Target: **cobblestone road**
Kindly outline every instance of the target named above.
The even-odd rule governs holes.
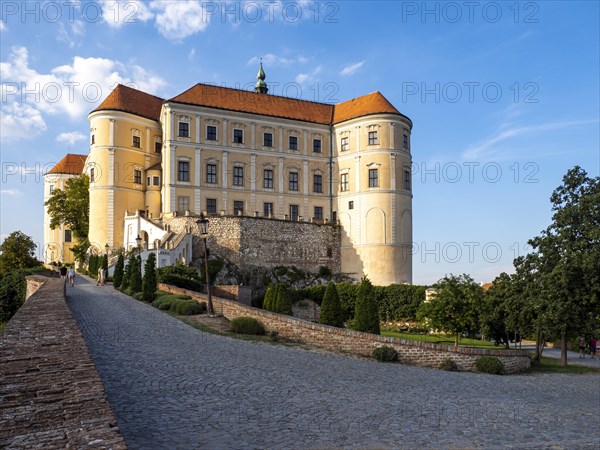
[[[600,395],[598,375],[528,375],[498,376],[449,372],[376,362],[238,340],[202,333],[149,306],[118,293],[110,287],[98,287],[79,276],[76,288],[68,288],[69,303],[89,346],[129,449],[276,449],[325,448],[400,449],[441,448],[524,449],[535,448],[600,449]]]

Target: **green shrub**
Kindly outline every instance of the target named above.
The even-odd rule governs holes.
[[[276,285],[270,284],[269,283],[263,302],[263,309],[268,311],[272,311],[274,294],[276,289]]]
[[[329,267],[325,266],[321,266],[319,267],[318,276],[322,278],[327,278],[331,277],[332,273]]]
[[[281,277],[287,274],[288,270],[288,268],[284,266],[277,266],[275,269],[275,274],[279,277]]]
[[[139,301],[143,301],[144,300],[142,292],[135,292],[137,293],[133,293],[132,297],[137,300]]]
[[[263,325],[257,320],[253,318],[249,317],[240,317],[233,319],[230,323],[230,327],[231,331],[237,333],[241,334],[254,335],[261,335],[265,334],[265,329]]]
[[[274,301],[274,307],[271,311],[281,314],[292,315],[292,305],[289,293],[285,285],[279,284],[276,290],[276,295]]]
[[[190,300],[181,300],[176,303],[176,308],[175,312],[180,315],[193,315],[200,314],[204,311],[201,304],[197,302]]]
[[[398,352],[394,348],[384,345],[373,350],[372,354],[374,358],[381,362],[390,362],[398,360]]]
[[[457,371],[459,370],[458,366],[455,361],[449,358],[445,358],[441,363],[440,362],[439,369],[447,371]]]
[[[376,334],[380,334],[380,330],[379,315],[376,300],[373,291],[373,287],[367,277],[363,277],[358,293],[356,301],[355,315],[353,325],[355,330],[365,332]]]
[[[316,285],[294,291],[296,297],[301,300],[304,299],[309,299],[313,301],[319,305],[322,303],[326,290],[327,286],[323,285]]]
[[[330,281],[327,286],[325,294],[321,305],[319,323],[339,327],[343,327],[344,323],[343,311],[342,311],[335,283]]]
[[[143,300],[151,303],[155,298],[155,293],[157,288],[156,265],[156,256],[154,253],[150,253],[146,261],[144,269],[144,274],[142,282],[142,286]]]
[[[118,289],[122,283],[124,271],[124,257],[122,252],[119,252],[118,258],[115,266],[113,278],[113,288]]]
[[[477,359],[476,364],[476,368],[478,372],[481,372],[493,374],[504,374],[504,367],[502,362],[498,358],[489,356],[484,356]]]
[[[199,292],[203,290],[203,285],[197,272],[193,267],[189,267],[182,264],[175,264],[177,265],[164,267],[157,269],[157,280],[159,283],[163,283],[186,289],[197,291]]]
[[[165,310],[167,311],[171,309],[172,301],[166,300],[168,301],[163,301],[163,302],[159,304],[158,308],[161,310]]]
[[[124,295],[125,294],[133,297],[133,294],[135,294],[135,292],[130,286],[123,291]]]

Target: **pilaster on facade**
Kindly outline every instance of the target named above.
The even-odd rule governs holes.
[[[390,127],[390,147],[391,149],[395,149],[395,130],[396,122],[393,122],[393,121],[389,123]]]
[[[355,126],[355,143],[357,153],[359,150],[360,152],[360,132],[361,126],[359,125],[357,126]]]
[[[251,144],[250,148],[254,151],[257,147],[256,140],[256,124],[257,123],[253,122],[251,124]]]
[[[201,135],[201,119],[199,115],[196,115],[195,120],[195,131],[196,129],[195,137],[195,141],[196,143],[200,143]]]
[[[228,145],[228,144],[230,141],[228,133],[228,119],[223,119],[223,128],[222,145],[224,146]]]
[[[279,164],[278,165],[278,189],[280,194],[283,194],[284,190],[284,159],[285,158],[281,157],[278,160]]]
[[[169,137],[171,140],[175,140],[177,135],[176,132],[176,116],[175,112],[171,111],[170,114],[170,130]]]
[[[361,156],[359,155],[360,156],[355,156],[355,167],[356,177],[355,175],[356,180],[355,193],[359,193],[361,189],[361,179],[360,175],[361,171],[360,168],[360,164]]]
[[[304,155],[307,156],[308,154],[308,133],[305,129],[303,133],[304,147]]]
[[[109,129],[109,146],[114,146],[115,128],[115,119],[109,119],[109,124],[110,122]]]
[[[222,154],[222,185],[223,189],[227,190],[228,184],[228,151],[223,151]]]
[[[194,193],[194,214],[200,214],[201,210],[201,187],[200,189],[201,181],[201,176],[202,162],[201,155],[202,149],[196,146],[195,150],[195,154],[194,165],[195,169],[194,186],[195,184]]]

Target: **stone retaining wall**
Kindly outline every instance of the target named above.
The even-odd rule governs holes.
[[[337,352],[367,357],[371,357],[373,349],[383,345],[391,346],[399,352],[399,362],[420,366],[437,368],[446,358],[455,361],[461,371],[475,371],[475,361],[482,356],[495,356],[503,362],[506,373],[516,373],[530,368],[530,359],[528,351],[510,350],[491,350],[451,346],[407,340],[370,334],[318,324],[288,316],[284,316],[248,306],[229,300],[213,297],[214,310],[230,320],[242,316],[255,317],[270,331],[278,332],[280,336],[319,348]],[[159,289],[178,294],[186,294],[199,301],[206,301],[206,295],[199,293],[159,283]]]
[[[125,449],[126,445],[116,424],[116,419],[109,405],[100,379],[81,333],[65,300],[64,291],[64,280],[57,278],[32,277],[27,277],[28,293],[36,290],[7,324],[0,338],[0,448],[18,449],[27,448],[61,449],[70,448]]]

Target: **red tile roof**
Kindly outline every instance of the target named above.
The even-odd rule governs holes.
[[[134,114],[139,116],[158,121],[160,116],[160,112],[164,101],[163,99],[132,88],[124,85],[119,84],[94,111],[111,110],[121,111]]]
[[[384,113],[402,115],[380,92],[376,92],[334,105],[278,96],[257,93],[249,91],[229,88],[200,83],[167,101],[184,104],[290,119],[327,125],[377,113]],[[106,110],[117,110],[131,113],[159,121],[160,111],[164,100],[123,85],[118,85],[95,111]]]
[[[52,173],[57,174],[72,174],[77,175],[82,173],[85,163],[87,155],[73,154],[68,154],[56,164],[52,169],[47,172],[48,174]]]

